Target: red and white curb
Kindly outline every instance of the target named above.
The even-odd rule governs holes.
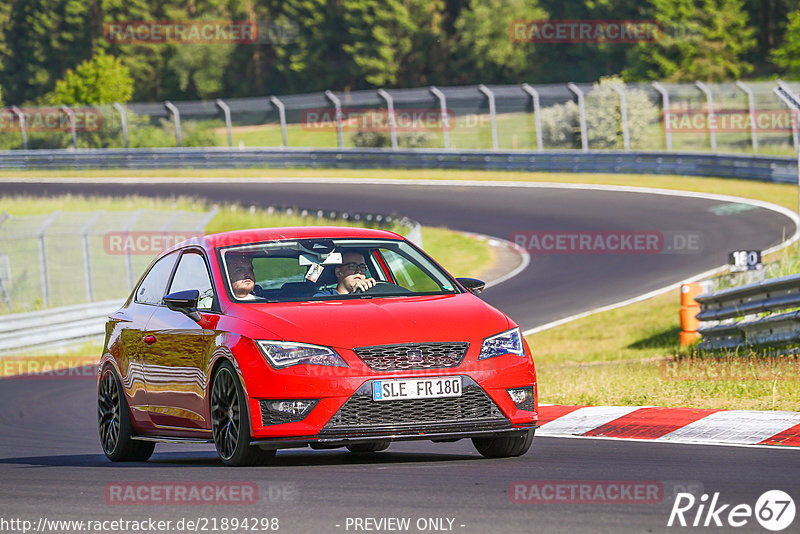
[[[682,443],[740,445],[768,445],[800,447],[800,412],[645,407],[540,405],[538,436],[616,438]]]

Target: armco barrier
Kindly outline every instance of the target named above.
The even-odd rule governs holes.
[[[739,347],[762,346],[778,349],[800,345],[800,312],[795,310],[800,307],[800,274],[777,278],[697,296],[696,300],[700,305],[701,311],[696,315],[702,326],[697,330],[704,338],[698,346],[699,350],[735,349]]]
[[[735,178],[784,183],[797,183],[797,158],[747,155],[655,152],[591,151],[524,151],[442,150],[340,149],[254,148],[242,149],[218,148],[163,148],[157,149],[26,150],[0,151],[0,170],[51,169],[84,169],[129,168],[133,169],[270,167],[353,168],[444,169],[493,170],[540,172],[667,174]]]

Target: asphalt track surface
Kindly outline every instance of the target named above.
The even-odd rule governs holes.
[[[752,508],[763,491],[780,488],[800,503],[799,455],[795,449],[708,446],[592,439],[536,438],[530,452],[520,459],[482,460],[468,441],[442,444],[423,442],[395,443],[386,452],[360,457],[339,451],[280,450],[274,464],[265,468],[223,469],[210,446],[158,446],[151,461],[141,464],[110,464],[102,454],[96,434],[94,381],[89,373],[56,379],[27,378],[0,382],[0,528],[4,519],[116,519],[279,518],[280,532],[397,532],[403,530],[348,528],[348,518],[410,518],[409,532],[653,532],[690,530],[668,525],[673,492],[686,488],[698,494],[719,492],[719,504],[749,504]],[[248,204],[398,213],[430,225],[440,225],[509,239],[514,231],[539,230],[655,231],[701,233],[703,250],[695,253],[534,255],[530,267],[513,279],[487,290],[485,297],[526,328],[650,291],[726,263],[728,252],[735,249],[765,249],[794,234],[794,222],[772,211],[710,200],[629,193],[578,190],[468,187],[290,184],[286,183],[121,185],[17,184],[2,182],[0,193],[56,194],[65,193],[173,195],[188,194]],[[248,505],[137,504],[121,505],[106,502],[107,485],[131,482],[159,484],[179,482],[250,482],[258,487],[258,502]],[[578,503],[568,499],[545,503],[512,503],[515,481],[601,481],[651,481],[661,486],[660,503]],[[426,529],[419,519],[445,518],[443,529]],[[764,532],[753,516],[738,532]],[[696,504],[685,516],[691,524],[698,509]],[[800,518],[787,530],[797,532]]]

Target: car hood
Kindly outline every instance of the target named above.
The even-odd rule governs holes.
[[[504,314],[473,295],[466,294],[389,298],[355,299],[306,302],[233,305],[228,313],[263,328],[268,339],[303,342],[342,348],[399,343],[445,341],[469,341],[486,337],[510,328],[514,325]]]

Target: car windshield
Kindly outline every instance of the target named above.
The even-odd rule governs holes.
[[[410,296],[460,293],[455,281],[424,253],[406,241],[365,239],[300,239],[298,240],[275,241],[224,248],[220,250],[221,270],[225,275],[229,295],[237,302],[273,302]],[[348,291],[348,279],[370,280],[368,289]]]

